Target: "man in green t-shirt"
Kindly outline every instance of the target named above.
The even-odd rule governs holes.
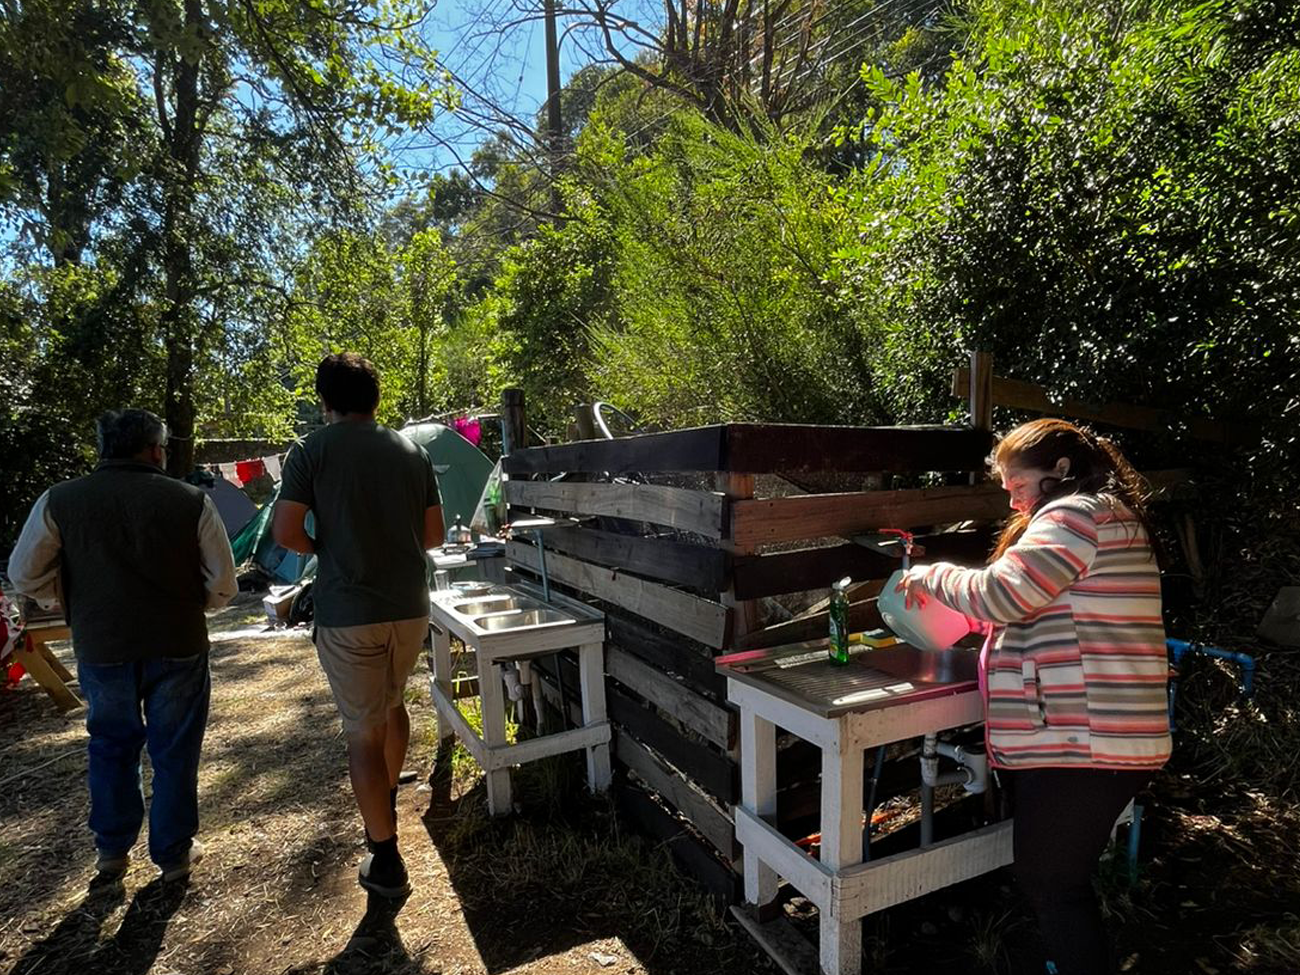
[[[408,874],[396,843],[396,788],[409,741],[409,720],[402,694],[428,630],[429,607],[425,552],[442,541],[443,523],[434,469],[423,447],[374,421],[380,388],[374,365],[354,352],[325,357],[317,369],[316,386],[328,424],[295,445],[287,457],[273,523],[274,540],[293,551],[317,554],[318,568],[314,591],[317,648],[346,732],[350,779],[366,829],[370,853],[361,864],[358,881],[368,890],[389,897],[405,896],[410,890]],[[308,510],[315,514],[314,538],[305,531]]]

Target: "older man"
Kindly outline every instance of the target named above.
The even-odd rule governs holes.
[[[142,747],[147,746],[154,774],[149,816],[149,854],[166,881],[186,877],[203,852],[194,838],[198,828],[198,767],[210,696],[205,609],[226,605],[237,591],[232,552],[216,506],[203,491],[164,474],[166,427],[149,411],[131,409],[106,412],[97,422],[100,462],[90,475],[52,486],[35,503],[9,561],[8,573],[16,589],[48,607],[61,602],[70,625],[80,687],[88,705],[90,814],[101,876],[121,877],[145,816],[140,761]]]
[[[346,734],[351,784],[365,825],[370,852],[359,868],[359,883],[368,890],[386,897],[404,897],[410,890],[407,870],[396,843],[396,788],[409,741],[409,720],[402,693],[428,631],[429,606],[426,550],[442,541],[442,515],[435,473],[424,449],[374,420],[380,394],[378,376],[371,362],[352,353],[327,356],[318,366],[316,384],[328,424],[295,446],[287,457],[273,524],[275,541],[294,551],[318,554],[319,568],[315,585],[316,643],[320,661],[330,684]],[[309,509],[315,517],[315,538],[304,530]]]

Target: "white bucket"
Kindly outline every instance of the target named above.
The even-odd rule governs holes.
[[[905,593],[894,591],[904,574],[904,570],[897,570],[887,581],[877,600],[877,605],[885,626],[906,643],[923,650],[944,650],[969,633],[970,627],[966,617],[944,605],[931,595],[922,609],[915,604],[909,609],[905,607]]]

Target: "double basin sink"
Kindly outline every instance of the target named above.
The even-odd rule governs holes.
[[[455,584],[451,590],[436,591],[430,595],[446,610],[470,623],[478,630],[488,634],[576,622],[575,616],[546,604],[540,600],[505,586],[466,584]]]

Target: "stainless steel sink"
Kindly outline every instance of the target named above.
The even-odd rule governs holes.
[[[474,581],[460,581],[451,583],[451,589],[456,597],[469,599],[486,595],[492,592],[495,587],[493,583]]]
[[[864,666],[902,680],[921,683],[951,683],[977,680],[978,651],[956,648],[939,651],[922,650],[908,646],[897,646],[873,650],[859,658]]]
[[[502,595],[494,597],[490,596],[482,599],[452,604],[452,610],[464,616],[477,616],[492,613],[498,613],[539,608],[539,604],[533,600],[507,595]]]
[[[564,622],[573,622],[575,617],[553,609],[537,608],[476,618],[473,623],[480,629],[486,631],[496,631],[511,630]]]

